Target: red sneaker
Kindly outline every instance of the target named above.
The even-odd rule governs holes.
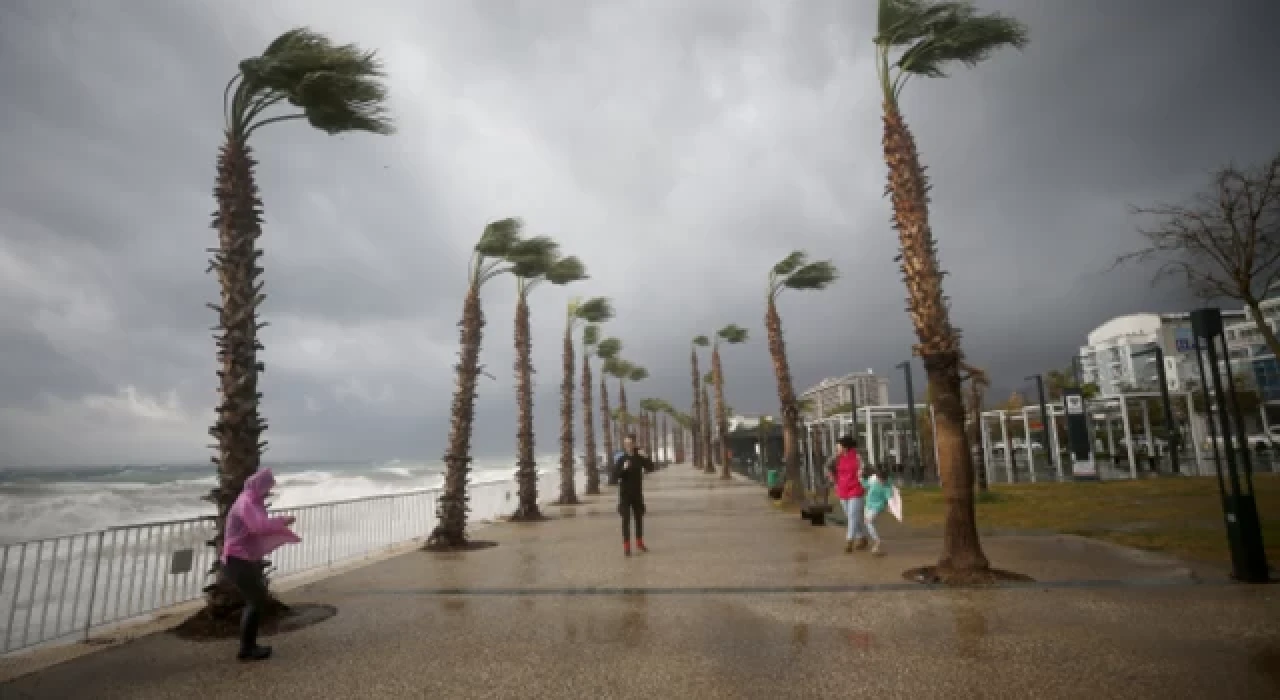
[[[629,542],[624,542],[624,556],[631,557],[631,547]]]
[[[637,539],[637,549],[642,552],[647,552],[649,551],[645,545],[643,539]]]

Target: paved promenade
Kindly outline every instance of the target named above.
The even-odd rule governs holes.
[[[252,666],[234,662],[234,642],[192,643],[161,633],[45,669],[0,687],[0,698],[185,699],[582,698],[709,699],[800,698],[1274,698],[1280,696],[1280,586],[1249,587],[1196,580],[1177,562],[1072,537],[989,538],[985,545],[994,564],[1036,577],[1037,585],[989,590],[935,590],[902,581],[901,570],[935,560],[939,542],[884,529],[889,555],[843,554],[841,528],[812,526],[767,504],[762,488],[743,481],[725,482],[677,465],[648,479],[647,554],[623,558],[612,492],[574,508],[548,508],[560,517],[540,524],[495,524],[476,533],[499,546],[459,555],[409,553],[289,591],[287,601],[331,604],[340,612],[325,623],[265,640],[277,650],[273,660]]]

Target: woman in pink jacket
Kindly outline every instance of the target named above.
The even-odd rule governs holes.
[[[830,481],[835,484],[838,497],[845,511],[847,520],[847,528],[845,552],[849,553],[857,549],[866,549],[866,539],[864,519],[864,507],[865,489],[861,480],[861,468],[856,439],[849,434],[839,438],[839,452],[828,460],[826,468]]]
[[[272,648],[256,644],[261,613],[268,601],[268,593],[264,573],[264,557],[283,544],[300,542],[300,538],[289,529],[296,519],[289,516],[269,517],[264,501],[276,482],[270,468],[262,468],[246,479],[241,492],[228,513],[221,560],[224,573],[241,593],[246,601],[241,620],[240,650],[237,657],[242,661],[264,660],[270,656]]]

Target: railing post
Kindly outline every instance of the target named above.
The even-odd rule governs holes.
[[[88,641],[90,636],[95,600],[97,589],[97,582],[101,559],[104,543],[105,531],[99,531],[97,539],[97,549],[90,586],[90,597],[88,603],[88,607],[84,629],[83,640]]]
[[[331,567],[333,562],[334,534],[334,512],[336,509],[332,504],[328,506],[329,516],[329,522],[327,542],[327,567]]]

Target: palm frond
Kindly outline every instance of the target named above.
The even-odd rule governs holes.
[[[699,335],[692,339],[693,344],[700,347],[706,347],[710,345],[710,341],[707,336],[703,335]]]
[[[544,277],[556,262],[558,255],[559,245],[548,236],[536,236],[531,238],[522,238],[514,242],[503,257],[512,264],[512,274],[522,279],[531,280]]]
[[[602,323],[614,318],[614,310],[610,299],[606,297],[595,297],[578,304],[573,314],[578,318],[592,324]]]
[[[645,380],[650,376],[648,370],[643,367],[635,366],[631,366],[627,379],[633,382],[637,382]]]
[[[774,265],[772,271],[775,276],[783,277],[789,275],[797,269],[804,265],[807,260],[807,253],[800,250],[796,250]]]
[[[616,357],[622,348],[622,342],[617,338],[611,337],[600,341],[596,346],[596,355],[602,359],[607,361]]]
[[[789,289],[800,290],[819,290],[824,289],[838,279],[838,272],[834,265],[831,261],[820,261],[807,264],[789,275],[784,282],[784,286]]]
[[[583,328],[583,345],[588,347],[595,346],[600,342],[601,327],[593,323],[590,323]]]
[[[704,383],[708,385],[714,385],[714,372],[710,371],[704,374],[703,379]]]
[[[558,285],[564,285],[573,282],[588,279],[585,266],[576,256],[568,256],[554,260],[544,273],[545,278],[552,283]]]
[[[519,240],[523,230],[523,221],[518,218],[507,218],[489,223],[485,228],[479,241],[475,247],[475,252],[485,257],[505,257],[515,243]]]
[[[719,330],[717,334],[719,338],[730,344],[736,344],[745,342],[748,338],[748,330],[732,323]]]
[[[948,63],[958,62],[970,68],[989,57],[995,50],[1008,46],[1021,49],[1029,42],[1028,28],[1017,20],[996,14],[976,15],[971,7],[964,11],[941,18],[935,22],[928,37],[920,41],[904,52],[895,65],[904,72],[925,77],[945,77],[944,66]]]

